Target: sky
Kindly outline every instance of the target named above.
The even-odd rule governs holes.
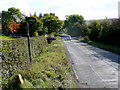
[[[78,14],[83,16],[85,20],[101,19],[105,19],[106,17],[109,18],[118,18],[118,3],[120,0],[0,0],[0,11],[4,10],[8,10],[8,8],[13,7],[20,9],[21,12],[29,16],[31,14],[29,13],[34,14],[36,12],[37,15],[39,15],[39,13],[43,13],[41,14],[48,13],[55,13],[55,15],[59,17],[60,20],[65,20],[65,16],[67,15]]]

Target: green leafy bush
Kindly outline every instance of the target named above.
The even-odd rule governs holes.
[[[110,19],[104,19],[106,20],[99,21],[95,21],[91,22],[88,26],[89,30],[88,33],[89,31],[88,35],[89,39],[93,41],[99,42],[105,44],[112,45],[118,47],[120,47],[120,35],[119,37],[120,33],[120,19],[108,20]]]

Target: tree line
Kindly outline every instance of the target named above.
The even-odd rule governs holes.
[[[8,11],[2,11],[2,34],[10,36],[8,35],[18,35],[25,36],[27,35],[26,32],[27,34],[26,29],[26,22],[27,22],[25,17],[27,16],[23,14],[22,14],[20,10],[14,7],[10,8],[9,7]],[[57,34],[60,29],[61,29],[63,25],[63,21],[59,20],[60,19],[56,16],[55,15],[54,13],[47,14],[47,13],[43,15],[41,14],[40,13],[38,17],[35,12],[34,15],[30,15],[29,17],[32,17],[36,19],[36,22],[31,22],[29,23],[30,35],[31,37],[36,36],[38,36],[43,35],[47,33],[48,34]]]
[[[95,21],[91,22],[88,26],[89,30],[88,31],[88,35],[89,39],[95,41],[106,44],[113,45],[119,47],[120,47],[120,19],[115,19],[111,20],[105,19],[101,21]]]
[[[107,19],[107,18],[103,20],[94,20],[88,24],[84,23],[86,22],[83,17],[84,16],[78,15],[71,15],[67,17],[64,23],[64,27],[63,25],[65,31],[69,34],[74,37],[81,37],[85,39],[94,41],[99,42],[105,44],[112,45],[118,47],[120,47],[120,18],[116,19]]]
[[[86,21],[85,21],[83,16],[78,14],[68,15],[66,16],[66,20],[62,21],[53,13],[48,14],[48,13],[42,15],[41,12],[38,17],[35,12],[34,15],[31,15],[30,13],[30,17],[34,17],[36,20],[36,22],[33,22],[29,23],[30,29],[30,35],[31,37],[36,36],[38,36],[46,34],[58,34],[58,31],[59,33],[61,29],[66,33],[72,36],[73,37],[81,37],[85,39],[94,41],[106,44],[113,45],[119,47],[120,47],[120,18],[116,19],[114,19],[110,20],[106,18],[107,19],[101,20],[93,20],[90,24],[86,24]],[[4,35],[8,35],[12,34],[26,36],[26,18],[25,20],[26,15],[22,14],[20,10],[13,7],[11,8],[9,8],[8,11],[3,11],[2,14],[2,31]]]

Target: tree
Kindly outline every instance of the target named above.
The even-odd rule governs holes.
[[[26,25],[26,20],[24,18],[20,23],[19,28],[17,33],[23,36],[27,36]]]
[[[15,28],[17,24],[18,27],[18,25],[22,19],[22,14],[19,9],[17,9],[13,7],[11,8],[9,8],[8,11],[3,11],[2,14],[2,33],[6,35],[9,35],[14,33],[14,31],[17,32],[15,31],[19,28]],[[13,24],[14,22],[14,26]],[[15,30],[13,30],[14,28]]]
[[[35,11],[33,16],[37,17],[36,13]]]
[[[42,14],[40,12],[38,19],[42,18]]]
[[[68,23],[71,24],[76,23],[77,22],[81,24],[83,24],[85,22],[83,16],[74,14],[69,16],[67,14],[66,19],[66,21],[70,22]]]
[[[29,25],[29,29],[30,31],[29,32],[31,37],[36,36],[38,36],[38,32],[42,31],[43,27],[43,23],[35,16],[30,16],[36,19],[36,22],[30,22]],[[26,28],[26,22],[27,24],[26,19],[24,19],[20,24],[19,34],[23,34],[21,35],[26,36],[27,35]]]
[[[96,21],[92,21],[88,26],[90,30],[89,33],[89,39],[94,41],[98,41],[99,35],[101,29],[100,22]]]
[[[43,23],[43,28],[48,31],[45,31],[45,32],[50,34],[53,33],[55,34],[56,32],[57,34],[62,27],[63,23],[63,22],[59,20],[57,16],[52,15],[54,14],[49,15],[51,14],[44,14],[44,16],[40,19]]]
[[[101,25],[99,35],[99,40],[98,41],[103,43],[107,43],[108,41],[109,35],[108,34],[111,23],[107,20],[109,19],[105,19],[101,21],[100,22],[100,27]]]
[[[16,22],[20,22],[22,20],[23,16],[23,15],[20,10],[14,7],[11,8],[10,9],[9,7],[8,12],[11,12],[9,13],[13,16],[12,17],[15,21]]]
[[[13,21],[8,24],[10,24],[9,27],[10,31],[14,33],[15,31],[16,33],[19,28],[19,25],[21,24],[17,24]]]
[[[94,41],[106,44],[113,45],[119,47],[120,47],[120,35],[119,37],[120,33],[120,19],[105,19],[101,21],[95,21],[91,22],[88,26],[89,30],[89,34],[88,35],[89,39]]]
[[[35,16],[30,16],[33,17],[36,19],[36,22],[33,22],[29,23],[30,35],[31,36],[38,36],[38,32],[42,31],[43,25],[43,23]]]
[[[114,45],[115,46],[120,47],[120,18],[118,19],[113,20],[110,26],[109,27],[108,33],[107,33],[109,37],[108,44]]]
[[[83,30],[82,32],[83,28],[82,30],[83,26],[81,25],[85,24],[85,20],[84,20],[83,16],[74,14],[75,15],[66,16],[66,20],[64,22],[64,26],[62,27],[68,31],[66,32],[72,36],[80,36],[81,35],[82,37]]]

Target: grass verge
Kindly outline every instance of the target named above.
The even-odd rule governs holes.
[[[0,36],[0,40],[14,40],[16,39],[9,36]]]
[[[68,60],[67,59],[65,52],[66,52],[65,49],[62,44],[60,40],[56,40],[54,41],[45,48],[43,50],[41,54],[35,58],[34,58],[32,66],[27,67],[25,70],[18,70],[18,72],[25,78],[25,82],[26,80],[30,83],[23,85],[25,84],[19,86],[22,88],[60,88],[58,89],[63,88],[73,88],[77,87],[75,85],[74,76],[73,78],[71,67]]]
[[[114,46],[102,44],[103,43],[99,43],[92,41],[82,39],[78,39],[81,41],[87,43],[91,45],[97,46],[99,48],[107,50],[115,53],[120,54],[120,48]]]

